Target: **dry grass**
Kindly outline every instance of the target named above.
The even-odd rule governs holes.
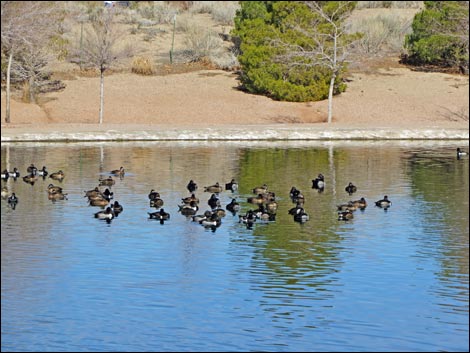
[[[132,65],[131,72],[142,75],[153,75],[155,72],[155,68],[151,58],[138,56],[133,59]]]
[[[349,75],[356,73],[385,75],[390,69],[404,67],[399,62],[400,55],[402,54],[402,46],[405,34],[409,32],[412,21],[416,13],[421,10],[418,8],[391,9],[383,8],[358,8],[352,14],[348,20],[349,32],[360,31],[365,33],[364,37],[351,54],[349,68]]]
[[[403,9],[410,9],[421,8],[424,6],[423,1],[358,1],[357,7],[355,8],[362,9],[366,8],[370,9],[374,8]]]

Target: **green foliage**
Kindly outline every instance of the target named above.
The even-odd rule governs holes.
[[[318,16],[304,4],[300,2],[280,1],[245,1],[240,3],[241,7],[237,12],[235,19],[235,28],[232,34],[240,39],[240,54],[238,59],[242,69],[241,81],[245,90],[252,93],[263,94],[277,100],[294,101],[298,102],[307,101],[317,101],[327,98],[331,71],[321,66],[309,65],[305,58],[296,58],[297,65],[293,65],[290,60],[278,60],[282,55],[288,52],[287,46],[278,43],[286,43],[290,46],[294,45],[303,48],[312,48],[315,44],[311,36],[307,33],[301,33],[294,28],[301,26],[307,32],[313,28],[312,23],[320,20]],[[340,84],[341,80],[341,74],[336,77],[335,94],[344,91],[345,85]],[[325,2],[325,11],[333,10],[331,2]],[[323,30],[328,30],[329,25],[324,23],[319,27]]]
[[[469,11],[468,2],[464,1],[425,1],[425,9],[416,15],[413,22],[412,27],[413,32],[405,38],[405,47],[408,49],[409,55],[408,61],[413,64],[421,65],[426,64],[436,65],[444,67],[464,67],[468,70],[468,21]]]

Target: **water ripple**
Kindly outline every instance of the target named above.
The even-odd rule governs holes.
[[[3,199],[1,204],[2,328],[2,351],[391,351],[468,350],[468,192],[468,160],[455,160],[455,142],[429,144],[409,143],[368,144],[302,143],[250,145],[231,143],[142,143],[9,145],[2,147],[2,171],[7,164],[25,169],[31,162],[67,172],[61,185],[68,194],[68,200],[53,202],[47,199],[48,180],[39,180],[32,186],[20,180],[1,182],[20,196],[20,202],[14,211]],[[178,213],[177,204],[188,194],[185,186],[192,177],[201,187],[233,178],[241,184],[237,193],[223,192],[219,195],[224,206],[235,196],[245,211],[255,206],[246,203],[253,187],[265,183],[277,194],[279,206],[276,222],[255,225],[251,230],[238,222],[238,216],[226,215],[214,233]],[[109,224],[92,217],[101,208],[88,206],[83,191],[95,187],[99,176],[124,164],[129,172],[112,187],[116,199],[124,205],[124,211]],[[286,211],[293,206],[287,192],[294,184],[306,194],[305,210],[312,216],[306,224],[297,224]],[[147,195],[152,187],[161,193],[172,218],[163,225],[148,219],[149,205]],[[338,222],[335,205],[365,196],[370,205],[363,211],[355,211],[353,221]],[[311,179],[322,171],[328,183],[323,194],[311,189]],[[388,194],[394,204],[387,210],[374,206],[374,201]],[[350,180],[358,185],[358,192],[350,197],[343,189]],[[203,212],[210,194],[198,191]]]

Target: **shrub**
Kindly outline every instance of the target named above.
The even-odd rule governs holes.
[[[222,25],[233,25],[233,21],[237,11],[240,7],[239,2],[229,1],[216,1],[214,6],[213,6],[211,14],[213,19],[218,23]]]
[[[357,9],[370,8],[417,8],[421,7],[423,2],[421,1],[358,1],[357,8]]]
[[[460,68],[461,71],[468,72],[469,58],[468,38],[469,34],[468,19],[469,21],[469,3],[466,1],[425,1],[425,9],[415,16],[412,25],[413,32],[405,38],[405,46],[408,50],[409,55],[406,61],[411,64],[422,65],[430,64],[445,67],[449,67]]]
[[[231,52],[226,52],[219,56],[211,57],[210,59],[211,61],[217,68],[225,70],[233,70],[239,67],[239,63],[235,54]]]
[[[153,75],[155,72],[155,68],[153,63],[150,58],[146,57],[140,57],[140,56],[133,59],[131,71],[134,73],[142,75]]]
[[[214,1],[193,1],[191,7],[190,5],[189,11],[192,13],[211,13]]]
[[[331,73],[332,72],[320,66],[306,65],[304,59],[296,58],[297,67],[286,59],[278,60],[286,51],[285,47],[272,44],[277,41],[300,47],[308,48],[314,45],[313,39],[309,37],[291,29],[300,24],[307,28],[311,22],[313,14],[305,5],[298,2],[247,1],[241,3],[241,8],[237,13],[235,20],[235,29],[232,34],[240,39],[240,54],[238,58],[242,69],[241,80],[244,89],[252,93],[264,94],[278,100],[295,101],[315,101],[327,98]],[[342,79],[340,74],[336,78],[334,94],[344,91],[345,86],[340,83]]]
[[[373,17],[369,17],[353,23],[350,28],[351,33],[359,32],[363,34],[359,42],[360,52],[363,54],[378,54],[382,52],[398,52],[402,49],[404,40],[406,35],[411,32],[411,22],[394,14],[388,15],[381,15]]]
[[[223,40],[213,31],[200,26],[191,26],[185,34],[184,44],[186,45],[185,53],[189,61],[197,61],[203,58],[208,58],[219,57],[224,51]]]
[[[189,9],[190,13],[209,13],[216,22],[222,25],[233,25],[233,20],[235,16],[236,12],[240,7],[239,2],[235,1],[194,1]]]

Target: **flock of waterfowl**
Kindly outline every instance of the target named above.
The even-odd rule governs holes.
[[[233,179],[224,185],[217,183],[204,187],[203,192],[212,194],[207,201],[208,209],[202,213],[198,214],[200,201],[195,193],[198,189],[198,185],[194,180],[190,180],[186,187],[191,195],[181,199],[181,203],[178,207],[178,212],[205,227],[209,227],[214,230],[220,226],[227,211],[235,215],[242,209],[235,197],[223,209],[219,196],[223,191],[238,192],[238,183]],[[84,192],[90,206],[97,206],[103,209],[93,214],[95,218],[109,222],[116,217],[123,211],[123,207],[118,201],[114,200],[114,193],[110,190],[116,182],[115,177],[123,178],[126,173],[122,165],[119,169],[110,171],[108,177],[100,177],[97,186],[90,190]],[[268,185],[264,184],[251,190],[254,196],[247,197],[246,202],[256,207],[238,215],[239,222],[250,228],[257,222],[275,222],[278,208],[275,192],[268,190]],[[289,196],[295,206],[288,210],[288,214],[292,215],[295,222],[303,223],[309,221],[309,216],[303,207],[305,202],[305,197],[300,190],[293,186],[290,191]],[[159,192],[153,189],[148,194],[149,206],[158,210],[148,213],[148,218],[158,220],[162,225],[170,219],[170,214],[163,208],[164,202]],[[66,177],[62,170],[49,174],[45,166],[39,169],[32,164],[27,169],[23,181],[32,185],[41,177],[44,181],[47,177],[60,182]],[[338,221],[347,221],[354,218],[354,211],[358,209],[364,210],[368,204],[364,197],[337,206]],[[48,199],[54,201],[68,199],[62,187],[50,183],[47,188]],[[4,186],[1,191],[2,199],[7,200],[9,206],[15,209],[19,201],[17,195],[9,192],[8,188]],[[312,189],[316,189],[320,193],[324,191],[326,185],[324,176],[320,173],[312,182]],[[1,175],[3,182],[12,177],[15,181],[20,177],[20,173],[16,167],[11,172],[4,170]],[[393,204],[386,194],[382,199],[375,201],[375,205],[386,210]],[[344,189],[350,196],[357,192],[358,188],[351,182]],[[457,159],[461,158],[468,154],[457,147]]]

